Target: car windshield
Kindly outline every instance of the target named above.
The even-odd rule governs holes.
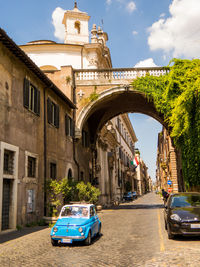
[[[61,212],[60,216],[63,217],[86,217],[84,218],[88,217],[89,214],[88,209],[87,207],[73,206],[64,206],[61,211]]]
[[[172,208],[177,207],[191,207],[200,206],[200,195],[188,195],[186,196],[175,196],[172,198],[171,205]]]

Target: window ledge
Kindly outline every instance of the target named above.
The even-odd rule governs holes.
[[[23,180],[24,183],[34,184],[38,184],[38,182],[37,178],[32,177],[34,178],[28,177],[24,177]]]

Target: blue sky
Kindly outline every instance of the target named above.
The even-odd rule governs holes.
[[[200,53],[200,0],[77,0],[79,9],[88,13],[91,17],[89,24],[90,31],[94,23],[98,26],[103,26],[103,30],[108,33],[109,39],[107,44],[111,52],[113,67],[156,66],[164,66],[168,64],[170,59],[174,57],[191,59],[199,57]],[[73,9],[74,5],[74,0],[36,0],[32,1],[28,0],[0,0],[0,25],[17,44],[24,44],[30,41],[44,39],[62,42],[62,36],[55,36],[55,30],[59,30],[61,26],[58,17],[64,10]],[[134,124],[134,128],[139,141],[136,146],[141,150],[143,159],[148,164],[150,176],[155,177],[155,158],[157,138],[157,134],[161,129],[161,125],[154,120],[142,115],[132,114],[131,119]],[[52,17],[54,13],[54,25]]]

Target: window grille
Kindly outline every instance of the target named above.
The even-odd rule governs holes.
[[[9,150],[4,150],[4,174],[6,174],[13,175],[14,169],[14,152]]]
[[[29,156],[28,157],[28,177],[35,178],[36,176],[36,158]]]

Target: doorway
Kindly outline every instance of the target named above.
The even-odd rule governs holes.
[[[2,230],[6,230],[9,229],[9,225],[10,223],[9,219],[10,215],[10,209],[11,191],[11,180],[9,179],[3,179],[3,191],[2,208]]]

